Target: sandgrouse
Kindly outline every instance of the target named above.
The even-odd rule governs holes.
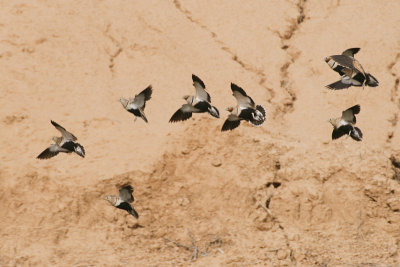
[[[358,114],[360,111],[360,105],[356,105],[342,112],[342,116],[337,118],[331,118],[329,121],[332,125],[334,128],[332,134],[332,140],[337,139],[344,135],[348,135],[353,139],[357,141],[361,141],[363,137],[363,135],[360,129],[359,128],[354,126],[356,122],[356,119],[355,114]]]
[[[193,86],[195,87],[196,92],[195,96],[186,95],[182,97],[187,103],[185,104],[173,114],[169,121],[170,122],[184,121],[192,117],[192,113],[203,113],[207,112],[214,117],[219,118],[219,112],[217,108],[211,105],[211,98],[209,94],[205,91],[205,85],[202,80],[198,77],[192,73]]]
[[[237,101],[237,107],[229,107],[225,110],[232,112],[228,116],[223,125],[221,131],[232,130],[236,128],[240,125],[240,121],[243,120],[247,121],[254,125],[258,126],[262,125],[265,120],[266,113],[264,107],[260,105],[256,106],[252,98],[246,94],[244,90],[235,84],[231,82],[231,88],[233,95]]]
[[[375,87],[379,85],[379,83],[376,78],[369,73],[365,72],[362,66],[353,56],[361,49],[359,48],[351,48],[346,50],[340,55],[336,55],[330,56],[325,58],[326,63],[335,71],[341,75],[341,80],[325,86],[329,89],[338,90],[342,89],[346,89],[353,85],[354,86],[362,86],[366,85],[371,87]]]
[[[150,85],[140,93],[133,98],[126,99],[124,98],[120,98],[119,100],[124,108],[131,113],[132,113],[136,116],[135,117],[134,121],[136,121],[137,117],[141,117],[147,124],[148,121],[144,113],[145,106],[147,101],[151,99],[152,91],[152,86]]]
[[[139,216],[135,209],[131,206],[131,204],[134,200],[134,198],[132,194],[133,193],[133,189],[131,185],[123,185],[119,190],[119,196],[111,195],[107,195],[105,198],[110,204],[117,208],[125,210],[137,219],[139,218]]]
[[[70,153],[74,152],[80,156],[85,158],[85,151],[83,146],[76,142],[77,138],[71,133],[57,123],[51,120],[52,125],[61,133],[62,137],[51,137],[54,143],[52,144],[40,154],[36,157],[39,159],[47,159],[56,156],[60,152],[66,153]]]

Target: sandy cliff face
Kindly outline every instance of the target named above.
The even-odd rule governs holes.
[[[18,1],[0,2],[0,102],[0,237],[0,266],[62,265],[67,266],[187,266],[196,247],[191,264],[196,266],[225,265],[237,266],[270,265],[326,266],[399,264],[400,170],[391,163],[400,160],[398,119],[399,115],[400,43],[400,1],[362,1],[174,1]],[[350,47],[362,47],[356,58],[381,82],[378,88],[353,88],[335,92],[323,87],[339,78],[323,60],[325,56],[339,53]],[[267,107],[267,121],[257,128],[245,123],[232,132],[219,132],[226,115],[225,107],[236,104],[229,87],[231,81],[239,85],[258,103]],[[169,118],[183,102],[182,96],[193,92],[191,73],[198,75],[205,83],[215,105],[220,109],[221,120],[202,113],[183,123],[168,124]],[[52,118],[76,135],[86,150],[86,158],[63,154],[49,160],[41,161],[34,158],[49,144],[51,136],[58,133],[49,122]],[[362,105],[356,124],[364,131],[364,141],[355,142],[349,138],[330,141],[332,126],[326,121],[354,104]],[[127,182],[135,186],[135,207],[141,216],[137,221],[125,212],[113,208],[103,199],[105,195],[117,192],[117,186]],[[147,124],[123,110],[118,98],[132,96],[150,84],[154,87],[153,98],[146,104]]]

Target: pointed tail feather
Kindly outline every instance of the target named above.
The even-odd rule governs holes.
[[[141,109],[139,109],[141,118],[147,123],[148,123],[148,121],[144,113]]]
[[[136,210],[132,207],[128,212],[137,219],[139,218],[139,215]]]
[[[218,118],[220,117],[218,109],[214,106],[211,106],[208,110],[209,114],[213,116],[214,117]]]
[[[353,128],[350,133],[351,138],[357,141],[362,141],[363,135],[361,131],[358,127],[353,127]]]
[[[78,143],[75,143],[74,152],[80,156],[84,158],[85,156],[85,151],[83,146]]]
[[[367,73],[366,76],[367,77],[366,84],[367,85],[371,87],[377,87],[379,84],[378,80],[373,76],[369,73]]]

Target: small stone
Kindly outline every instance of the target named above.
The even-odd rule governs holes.
[[[277,254],[277,258],[280,260],[282,260],[286,259],[287,255],[287,251],[285,250],[279,250]]]
[[[185,206],[189,204],[190,202],[190,200],[188,198],[184,197],[182,198],[178,198],[177,203],[181,206]]]
[[[180,152],[184,155],[186,155],[190,153],[191,152],[187,149],[183,150]]]
[[[216,167],[220,167],[222,164],[223,163],[219,160],[216,160],[212,162],[212,166]]]
[[[399,212],[400,210],[400,200],[396,198],[389,198],[387,201],[387,203],[391,210],[395,212]]]

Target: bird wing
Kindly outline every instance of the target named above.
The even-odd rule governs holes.
[[[231,83],[231,89],[233,93],[233,95],[236,99],[239,106],[243,108],[244,107],[249,107],[253,108],[255,104],[251,97],[248,96],[244,90],[240,87],[233,83]]]
[[[57,123],[51,120],[52,125],[62,134],[62,136],[65,140],[69,140],[76,141],[77,139],[73,134],[69,132],[63,127]]]
[[[131,203],[132,202],[134,201],[134,198],[132,194],[133,193],[133,189],[131,185],[124,185],[124,186],[120,188],[119,192],[119,196],[122,201]]]
[[[332,140],[338,139],[344,135],[348,134],[352,131],[353,127],[349,124],[348,124],[341,126],[338,128],[333,129],[332,136]]]
[[[352,85],[350,84],[343,83],[340,79],[339,81],[337,81],[333,83],[326,86],[326,88],[333,90],[337,90],[346,89],[350,87]]]
[[[356,104],[358,105],[355,105],[342,112],[342,119],[347,122],[352,123],[356,123],[356,116],[355,118],[354,114],[358,114],[360,111],[360,105]]]
[[[62,148],[55,144],[53,144],[47,148],[36,157],[39,159],[48,159],[55,156],[60,152],[68,152],[68,150]]]
[[[354,57],[355,54],[359,52],[360,48],[350,48],[342,52],[342,55],[353,57]]]
[[[227,116],[229,117],[225,120],[225,121],[221,129],[221,131],[225,131],[232,130],[236,128],[240,125],[240,119],[236,116],[231,114]]]
[[[126,202],[122,202],[117,206],[116,206],[117,208],[125,210],[137,219],[139,218],[139,216],[135,209],[128,203]]]
[[[185,104],[173,114],[169,121],[170,123],[173,122],[184,121],[192,117],[192,112],[193,107],[192,106],[188,104]]]
[[[359,62],[355,59],[352,57],[351,57],[344,55],[335,55],[328,57],[338,64],[344,67],[356,72],[361,72],[364,76],[365,74],[365,72],[363,68]]]
[[[143,108],[143,110],[145,106],[145,102],[151,99],[152,91],[152,86],[150,85],[140,93],[137,95],[135,95],[135,97],[132,103],[138,108]]]
[[[211,98],[209,94],[205,91],[205,85],[202,80],[198,77],[196,75],[192,74],[193,86],[195,87],[196,91],[196,99],[198,99],[200,101],[204,101],[211,102]]]

